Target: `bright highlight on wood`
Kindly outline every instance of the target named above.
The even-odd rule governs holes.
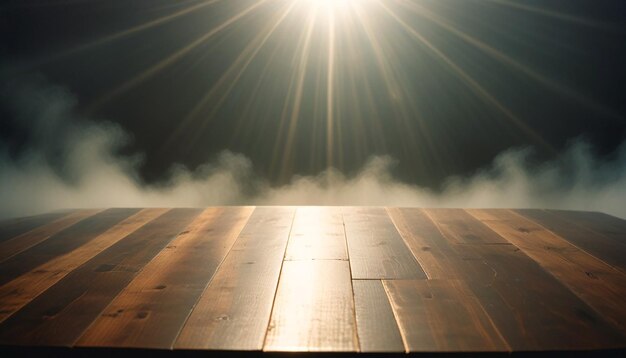
[[[567,211],[342,207],[216,207],[204,209],[131,209],[79,210],[0,222],[0,277],[0,352],[38,346],[49,350],[79,347],[88,353],[104,348],[133,348],[166,350],[348,352],[495,352],[625,350],[626,342],[626,221],[603,214]]]

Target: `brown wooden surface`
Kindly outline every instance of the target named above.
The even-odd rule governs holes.
[[[352,279],[422,279],[427,277],[413,256],[407,249],[406,245],[398,233],[384,208],[348,208],[343,211],[352,275]]]
[[[508,351],[509,347],[477,299],[471,293],[465,282],[458,280],[391,280],[383,282],[388,293],[406,344],[407,352],[419,351],[433,352],[438,351]]]
[[[9,219],[0,221],[0,242],[2,242],[20,235],[31,230],[57,220],[63,216],[65,216],[71,212],[67,211],[58,211],[55,212],[19,218]]]
[[[151,223],[139,229],[73,271],[63,279],[19,310],[0,325],[0,341],[4,344],[35,344],[71,346],[109,303],[163,247],[179,233],[194,216],[198,214],[198,210],[184,209],[173,209]]]
[[[428,209],[427,214],[435,223],[441,232],[453,242],[459,244],[510,244],[508,241],[491,230],[484,225],[475,221],[468,213],[461,209]]]
[[[87,218],[49,237],[45,240],[11,257],[0,264],[0,285],[2,285],[25,273],[26,273],[58,256],[68,253],[85,244],[90,240],[98,236],[114,225],[138,211],[138,209],[109,209]]]
[[[377,280],[354,280],[353,284],[356,318],[360,348],[364,352],[405,352],[404,345],[400,331],[386,292],[381,281]]]
[[[0,263],[23,251],[45,240],[56,233],[73,225],[84,219],[100,212],[102,210],[85,210],[71,213],[47,224],[32,229],[22,234],[6,240],[0,243]]]
[[[14,313],[40,294],[49,288],[75,269],[98,254],[148,222],[163,214],[168,209],[145,209],[112,227],[103,234],[69,253],[57,257],[29,272],[0,287],[0,322],[4,321],[7,317]]]
[[[511,211],[490,211],[484,210],[478,212],[474,211],[474,215],[512,242],[521,250],[528,255],[581,299],[590,307],[599,313],[607,320],[626,333],[626,304],[626,276],[601,260],[571,244],[569,240],[560,237],[534,222]],[[588,317],[586,312],[584,315],[592,325],[598,320],[595,316]]]
[[[308,207],[297,208],[290,236],[286,254],[286,260],[319,259],[325,259],[346,260],[348,259],[344,224],[340,208]]]
[[[605,214],[569,211],[336,207],[221,207],[204,209],[134,209],[74,210],[0,221],[0,352],[10,346],[112,347],[125,348],[259,351],[438,352],[515,352],[626,349],[626,221]]]
[[[598,346],[615,345],[620,339],[600,316],[582,302],[579,298],[511,242],[488,243],[475,240],[474,245],[457,240],[468,232],[483,232],[491,237],[500,233],[502,238],[510,238],[505,233],[491,230],[490,222],[482,223],[472,216],[464,216],[463,225],[452,226],[438,233],[431,228],[439,222],[428,223],[427,218],[432,217],[439,219],[440,215],[428,215],[442,210],[404,209],[388,209],[403,236],[408,238],[409,244],[418,257],[428,257],[422,260],[426,272],[434,272],[436,277],[460,279],[465,282],[498,327],[500,332],[513,350],[536,350],[547,346],[558,347],[567,341],[569,346],[578,348]],[[469,211],[485,215],[487,210]],[[447,268],[444,273],[439,272],[440,268]],[[590,319],[581,321],[580,315]],[[495,210],[502,214],[507,211]]]
[[[175,344],[175,348],[200,349],[205,348],[227,350],[262,350],[280,272],[295,211],[293,208],[257,208],[254,212],[210,284],[206,288],[182,330]]]
[[[543,210],[544,213],[550,213],[563,218],[583,229],[589,230],[593,231],[613,240],[618,243],[626,246],[626,238],[623,233],[626,232],[626,221],[603,213],[597,212],[566,211],[562,210]],[[529,210],[524,210],[525,212]]]
[[[339,260],[306,260],[302,261],[284,261],[280,280],[265,343],[264,350],[271,351],[352,351],[357,350],[356,326],[349,266],[348,262]]]
[[[533,210],[519,210],[518,213],[532,220],[581,249],[589,253],[610,265],[626,273],[626,238],[619,234],[626,229],[620,220],[616,220],[610,216],[597,213],[588,213],[557,211]]]
[[[170,242],[113,301],[83,335],[78,344],[86,346],[123,347],[146,347],[171,348],[179,332],[200,295],[232,246],[252,212],[252,208],[209,208],[197,217],[178,237]]]
[[[451,245],[436,225],[423,209],[413,208],[389,208],[388,212],[396,227],[414,256],[418,261],[429,279],[448,279],[461,278],[466,274],[469,263],[463,253],[462,247]]]

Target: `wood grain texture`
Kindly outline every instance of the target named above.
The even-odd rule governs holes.
[[[296,212],[293,225],[288,244],[286,256],[286,260],[321,259],[325,259],[348,260],[344,226],[341,208],[310,207],[299,207]]]
[[[43,292],[54,285],[69,273],[98,254],[148,222],[163,214],[169,209],[144,209],[131,216],[82,246],[66,254],[61,255],[0,287],[0,323]]]
[[[562,217],[572,223],[574,223],[587,229],[593,231],[613,240],[619,244],[626,245],[626,220],[615,217],[604,213],[596,212],[573,211],[555,210],[546,210],[546,212]]]
[[[468,271],[468,262],[466,253],[462,253],[462,250],[447,240],[439,229],[423,209],[415,208],[387,208],[388,212],[398,231],[406,243],[409,249],[418,261],[429,279],[452,279],[465,277]]]
[[[138,211],[138,209],[108,209],[87,218],[51,236],[45,240],[25,250],[0,263],[0,285],[2,285],[58,256],[68,253],[98,236],[114,225]]]
[[[509,347],[477,299],[463,281],[457,280],[386,280],[382,282],[387,290],[408,352],[425,352],[446,351],[450,352],[467,351],[477,352],[488,351],[508,351]]]
[[[509,244],[509,242],[482,224],[477,222],[467,213],[461,209],[429,209],[425,211],[435,223],[441,232],[455,243],[460,244]]]
[[[184,326],[175,344],[175,348],[203,349],[262,350],[284,255],[295,212],[295,208],[265,207],[257,207],[228,255],[203,293]]]
[[[611,265],[626,274],[626,229],[621,220],[599,213],[587,213],[558,211],[532,210],[519,210],[518,213],[532,220],[581,249]]]
[[[0,263],[23,251],[45,240],[56,233],[69,227],[84,219],[96,214],[103,210],[97,209],[91,210],[82,210],[71,213],[45,225],[33,229],[22,234],[0,243]]]
[[[78,210],[0,222],[0,309],[0,357],[15,351],[17,345],[33,352],[30,347],[73,347],[64,353],[107,354],[110,348],[123,348],[114,352],[169,354],[169,350],[192,349],[174,354],[222,354],[224,350],[256,354],[285,351],[369,352],[374,354],[397,353],[512,352],[524,354],[615,349],[618,355],[626,351],[626,273],[623,269],[626,221],[599,213],[544,210],[517,210],[307,207],[217,207],[205,209],[126,209]]]
[[[488,282],[477,280],[465,280],[470,288],[512,349],[517,351],[538,350],[554,350],[614,347],[625,339],[614,330],[606,320],[561,283],[515,246],[507,245],[483,246],[475,248],[485,267],[492,271],[492,280]]]
[[[422,262],[425,270],[432,276],[443,278],[452,277],[465,282],[513,350],[560,349],[575,346],[579,348],[593,346],[593,341],[601,346],[615,343],[616,336],[601,317],[529,257],[512,244],[479,243],[475,244],[459,243],[458,238],[466,232],[486,231],[484,225],[472,217],[466,218],[463,226],[450,227],[439,236],[421,209],[389,209],[390,214],[411,249]],[[589,320],[580,320],[584,316]]]
[[[326,351],[331,352],[356,351],[358,347],[352,288],[348,261],[332,260],[307,260],[305,261],[288,261],[284,262],[264,348],[265,351]]]
[[[239,208],[209,208],[197,217],[182,233],[169,243],[112,302],[82,336],[77,345],[82,346],[171,348],[179,332],[197,300],[230,249],[254,209],[250,206]]]
[[[353,286],[356,318],[360,348],[360,352],[404,352],[405,348],[393,311],[386,293],[381,281],[377,280],[353,280]]]
[[[579,249],[568,241],[530,220],[512,211],[471,210],[471,214],[478,218],[512,242],[597,312],[601,314],[604,319],[609,321],[626,333],[626,306],[624,297],[626,297],[626,275],[615,269],[599,259]]]
[[[188,224],[200,211],[196,209],[173,209],[129,235],[70,273],[64,278],[11,316],[0,325],[0,344],[33,344],[59,346],[72,346],[81,334],[110,302],[154,256]]]
[[[36,228],[57,220],[73,212],[69,210],[64,210],[43,214],[26,217],[10,219],[0,221],[0,243],[20,235]]]
[[[425,279],[426,275],[412,254],[408,251],[406,246],[384,208],[355,208],[343,208],[345,227],[352,275],[352,279]]]

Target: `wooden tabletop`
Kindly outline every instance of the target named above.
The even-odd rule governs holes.
[[[359,207],[218,207],[203,209],[99,209],[66,211],[0,222],[0,344],[6,352],[25,347],[122,348],[194,351],[299,351],[415,353],[444,352],[530,352],[608,350],[625,353],[626,343],[626,221],[605,214],[590,212],[531,210],[484,210]]]

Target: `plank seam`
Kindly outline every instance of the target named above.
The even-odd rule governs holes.
[[[536,263],[545,271],[553,277],[571,292],[575,296],[579,298],[586,306],[599,315],[603,320],[622,332],[626,333],[626,330],[614,323],[614,321],[608,318],[587,301],[584,296],[579,294],[569,285],[554,274],[538,262]],[[565,238],[549,229],[540,223],[514,210],[509,209],[508,211],[521,218],[529,221],[540,227],[560,239],[584,253],[594,258],[614,270],[616,274],[625,275],[621,270],[617,269],[603,260],[581,248]],[[541,209],[542,212],[551,214],[549,210]],[[525,254],[524,250],[520,248]]]
[[[397,326],[403,343],[405,354],[409,354],[409,348],[408,343],[406,339],[406,333],[404,328],[400,324],[399,315],[395,306],[392,302],[390,293],[386,283],[386,279],[380,281],[382,286],[385,292],[387,299],[392,310],[392,313]]]
[[[611,320],[606,318],[604,314],[591,305],[584,296],[579,294],[569,285],[563,281],[550,270],[542,265],[533,258],[523,249],[514,244],[512,244],[531,260],[536,263],[538,267],[552,277],[571,293],[573,295],[579,299],[585,306],[595,313],[607,323],[621,332],[624,332],[624,329],[618,326]],[[570,244],[576,248],[579,249],[578,247],[567,240],[548,229],[539,223],[527,217],[522,215],[511,209],[506,209],[506,210],[523,219],[531,222],[535,224],[550,233]],[[614,268],[598,258],[598,260],[613,269]],[[468,212],[473,217],[482,222],[480,219]],[[616,270],[618,274],[622,274],[621,271]],[[589,254],[591,256],[597,259],[596,256]],[[588,254],[585,250],[580,250],[585,253]],[[505,237],[508,242],[509,240]]]
[[[569,240],[567,240],[564,236],[560,235],[546,227],[540,223],[512,209],[508,209],[508,211],[519,217],[532,223],[540,227],[547,232],[564,241],[569,245],[590,256],[601,262],[610,268],[618,274],[624,275],[623,271],[606,262],[606,261],[602,259],[582,248],[577,245]],[[540,210],[551,215],[550,211],[542,209]],[[568,222],[570,221],[564,220]]]
[[[393,215],[390,215],[388,206],[384,208],[387,214],[394,226],[394,227],[398,233],[407,249],[411,254],[424,273],[426,277],[427,280],[433,279],[432,278],[424,268],[424,267],[417,256],[415,254],[408,243],[407,242],[404,236],[398,227],[397,223],[394,219]],[[384,280],[388,280],[390,279],[386,279]]]
[[[492,326],[499,337],[507,348],[509,352],[512,352],[511,343],[507,341],[507,340],[500,330],[499,328],[478,297],[477,298],[473,292],[472,294],[474,300],[489,322]],[[429,214],[427,210],[421,209],[428,219],[435,225],[442,236],[450,240],[450,237],[443,232],[440,227],[438,222]],[[504,240],[510,243],[510,241],[503,237],[498,233],[493,230],[481,221],[476,218],[472,215],[466,210],[462,209],[466,214],[473,218],[487,229],[503,239]],[[486,262],[486,260],[481,256],[481,261]],[[494,281],[496,275],[497,277],[497,273],[494,269],[495,275],[493,279]],[[466,283],[466,280],[459,280],[462,282]],[[491,266],[488,267],[493,270]]]
[[[97,209],[91,209],[85,211],[94,211],[89,215],[87,215],[68,225],[64,226],[60,229],[54,232],[49,234],[42,238],[37,242],[30,245],[14,252],[8,256],[0,259],[0,263],[3,263],[23,252],[24,252],[44,242],[55,235],[56,235],[85,220],[93,217],[100,213],[104,212],[106,210],[99,208]],[[64,216],[45,225],[39,226],[19,235],[5,241],[0,245],[0,247],[4,246],[11,242],[29,234],[43,227],[48,226],[59,223],[64,220],[70,220],[72,215],[80,215],[81,211],[76,211]]]
[[[563,211],[576,212],[578,211],[565,210],[561,210],[555,211],[547,209],[540,209],[543,211],[549,213],[554,216],[556,216],[560,219],[574,225],[587,231],[593,232],[593,233],[603,237],[607,239],[612,242],[624,245],[626,245],[626,242],[619,241],[614,239],[602,232],[587,226],[581,224],[575,221],[574,220],[563,215],[559,215],[559,211],[561,212]],[[603,212],[591,211],[587,213],[603,214],[612,218],[612,219],[624,221],[623,219],[614,216]]]
[[[121,237],[110,245],[102,249],[79,265],[78,265],[71,270],[66,272],[63,276],[58,277],[56,282],[45,289],[39,292],[35,295],[27,302],[20,307],[4,317],[0,317],[0,323],[3,322],[29,303],[51,288],[65,277],[71,274],[75,270],[79,269],[93,258],[103,251],[107,249],[131,234],[140,229],[154,220],[168,212],[166,211],[145,222],[134,230]],[[7,283],[7,285],[27,275],[31,272],[38,270],[55,261],[70,257],[72,253],[77,251],[89,244],[88,242],[69,252],[59,256],[36,267],[36,268],[17,277],[13,280]],[[136,216],[145,211],[147,209],[142,209],[133,215],[122,221],[112,226],[110,229],[113,229],[127,220]],[[96,240],[106,234],[109,231],[107,230],[90,241]]]
[[[179,230],[168,240],[164,244],[160,250],[135,273],[131,280],[120,290],[111,299],[108,303],[95,317],[85,328],[74,340],[69,346],[79,348],[75,345],[80,341],[80,339],[98,319],[115,301],[124,291],[124,289],[130,285],[135,279],[153,259],[157,257],[159,253],[169,245],[171,241],[178,237],[193,221],[197,216],[201,215],[202,211],[198,211],[196,215],[191,219],[190,218],[189,223],[184,226]],[[168,213],[170,213],[172,208],[161,215],[150,221],[152,222]]]
[[[271,308],[263,339],[263,343],[260,351],[265,351],[266,346],[271,322],[274,311],[277,295],[278,290],[282,277],[282,273],[286,257],[290,239],[298,209],[296,207],[292,213],[292,219],[287,237],[287,241],[285,244],[283,255],[280,266],[279,275],[274,292]]]
[[[343,210],[341,210],[341,217],[343,229],[344,243],[346,252],[346,256],[348,259],[348,264],[350,279],[350,284],[352,292],[353,314],[353,320],[355,329],[354,332],[354,336],[357,352],[362,352],[361,342],[358,331],[358,324],[356,316],[356,305],[354,287],[353,283],[354,279],[353,277],[351,264],[350,257],[350,252],[348,244],[347,233],[346,227],[345,223]]]
[[[534,223],[556,236],[563,239],[568,243],[580,250],[604,263],[618,272],[622,274],[626,274],[626,272],[619,268],[612,265],[601,258],[589,252],[583,248],[578,246],[578,245],[544,226],[541,223],[537,222],[526,216],[513,210],[509,210],[519,216],[528,220]],[[552,212],[545,209],[541,209],[541,211],[547,214],[565,222],[573,225],[580,229],[602,237],[611,242],[618,242],[605,235],[601,233],[579,224],[564,217],[556,215]]]
[[[210,279],[209,279],[194,303],[191,307],[185,319],[182,324],[181,324],[177,333],[171,344],[170,349],[174,349],[175,345],[179,338],[190,317],[197,306],[203,295],[206,290],[210,285],[225,261],[230,254],[232,249],[239,238],[241,233],[244,230],[248,223],[250,218],[256,209],[256,205],[250,212],[247,217],[246,224],[241,226],[241,230],[237,233],[237,237],[232,243],[229,248],[227,253],[223,257],[219,264],[216,267]]]

